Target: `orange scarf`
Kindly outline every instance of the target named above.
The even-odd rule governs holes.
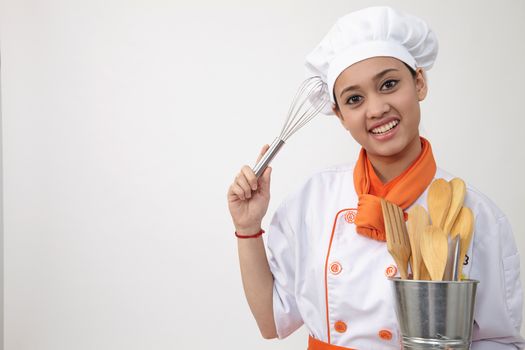
[[[361,149],[360,155],[355,167],[353,176],[355,189],[358,196],[358,210],[355,221],[357,227],[356,231],[360,234],[379,241],[386,241],[386,237],[380,199],[383,198],[399,206],[405,210],[420,197],[420,196],[430,184],[433,179],[436,172],[436,165],[430,144],[427,140],[421,137],[422,151],[418,158],[401,174],[386,184],[382,183],[377,176],[368,158],[365,150]]]

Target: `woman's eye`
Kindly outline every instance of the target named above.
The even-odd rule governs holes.
[[[362,97],[357,95],[353,95],[348,98],[347,103],[348,104],[350,105],[359,103],[361,101]]]
[[[395,87],[399,81],[391,79],[392,80],[388,80],[382,85],[381,90],[387,90],[391,89]]]

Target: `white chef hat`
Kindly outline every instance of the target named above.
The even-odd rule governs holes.
[[[334,104],[333,91],[335,82],[340,73],[353,64],[368,58],[380,56],[395,57],[414,69],[420,67],[428,71],[432,66],[438,53],[438,40],[425,21],[417,17],[397,11],[389,7],[369,7],[347,14],[339,19],[313,51],[306,56],[306,66],[309,76],[320,76],[326,84],[330,99]],[[331,114],[331,107],[329,103],[323,112]]]

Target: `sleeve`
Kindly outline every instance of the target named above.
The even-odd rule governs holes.
[[[295,294],[295,260],[296,254],[294,240],[295,234],[286,216],[288,212],[285,202],[275,213],[268,230],[267,239],[267,253],[269,265],[274,278],[273,299],[273,309],[278,338],[282,339],[286,337],[302,326],[303,321],[297,305]]]
[[[472,350],[492,350],[521,349],[525,348],[525,342],[520,333],[522,318],[522,310],[523,294],[520,279],[520,259],[509,222],[506,217],[497,213],[489,207],[475,209],[476,220],[474,238],[471,249],[472,264],[469,277],[481,281],[478,285],[474,315],[474,325],[472,337]]]

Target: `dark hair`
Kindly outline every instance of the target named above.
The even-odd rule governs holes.
[[[415,70],[407,64],[404,61],[403,63],[407,68],[410,72],[413,78],[417,77],[416,76],[416,70]]]
[[[415,70],[407,64],[404,61],[403,63],[407,68],[410,72],[413,78],[415,79],[417,74]],[[335,106],[338,110],[339,108],[336,97],[335,96],[335,91],[332,91],[334,102],[335,100]]]

